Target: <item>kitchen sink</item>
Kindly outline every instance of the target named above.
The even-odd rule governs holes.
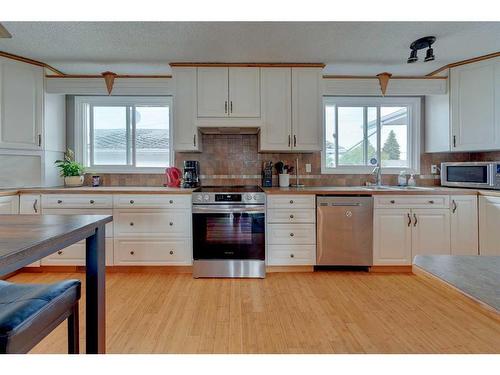
[[[413,190],[415,191],[419,191],[432,190],[434,189],[430,187],[410,186],[393,186],[383,185],[381,186],[365,186],[361,187],[362,189],[367,190],[373,191],[382,190],[392,190],[409,191]]]

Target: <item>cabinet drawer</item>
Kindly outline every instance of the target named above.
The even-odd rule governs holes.
[[[316,245],[316,228],[315,224],[269,224],[267,232],[268,234],[268,244],[275,245],[312,245]]]
[[[316,210],[312,209],[269,209],[267,212],[267,222],[270,223],[316,223]]]
[[[267,264],[270,265],[280,266],[285,265],[314,265],[316,260],[316,246],[312,245],[269,245],[267,253]]]
[[[114,208],[153,208],[157,209],[162,208],[191,208],[191,195],[148,195],[145,194],[141,195],[114,195]]]
[[[114,260],[116,265],[190,265],[192,262],[192,257],[191,242],[186,240],[175,241],[161,240],[131,240],[115,239],[115,255]]]
[[[97,195],[92,194],[82,195],[65,194],[63,195],[42,195],[42,209],[47,208],[112,208],[112,195]]]
[[[182,237],[189,237],[191,226],[191,214],[189,210],[115,210],[114,222],[115,234],[116,237],[150,237],[154,236],[159,237],[171,236]]]
[[[86,251],[86,244],[85,240],[84,240],[77,243],[59,251],[50,255],[46,257],[41,260],[41,265],[49,265],[53,266],[64,265],[74,265],[83,266],[85,265]],[[113,265],[113,239],[107,238],[105,239],[106,259],[106,265]]]
[[[67,215],[113,215],[113,209],[68,209],[47,208],[43,210],[42,214]],[[105,234],[106,238],[113,237],[113,222],[105,224]]]
[[[408,195],[398,196],[376,196],[374,199],[374,207],[377,208],[449,208],[449,196],[439,195],[418,195],[412,196]]]
[[[267,208],[300,208],[311,209],[315,208],[315,195],[267,195]]]

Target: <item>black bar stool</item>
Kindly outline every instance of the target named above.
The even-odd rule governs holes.
[[[68,280],[52,284],[16,284],[0,280],[0,354],[26,353],[30,350],[63,321],[68,318],[68,354],[79,354],[79,323],[78,304],[81,294],[81,284],[79,280]]]

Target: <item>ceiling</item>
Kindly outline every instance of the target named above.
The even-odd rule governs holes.
[[[373,75],[385,71],[398,75],[423,75],[449,63],[494,52],[500,51],[500,22],[2,22],[12,35],[12,39],[0,39],[0,50],[42,61],[68,74],[98,74],[107,70],[122,74],[167,74],[171,72],[168,63],[181,61],[200,62],[322,62],[326,64],[325,74],[358,75]],[[434,46],[436,61],[424,63],[425,50],[419,52],[419,62],[412,64],[405,63],[409,53],[409,45],[414,39],[432,34],[438,38]]]

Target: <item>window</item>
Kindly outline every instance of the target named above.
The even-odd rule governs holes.
[[[420,123],[420,98],[336,97],[324,97],[324,142],[322,156],[322,173],[370,173],[380,159],[383,173],[399,173],[402,169],[411,173],[418,173],[419,169],[420,147],[419,133]]]
[[[169,166],[173,161],[170,145],[171,135],[170,131],[172,102],[170,97],[76,97],[75,102],[75,152],[79,160],[92,171],[110,172],[151,171]]]

